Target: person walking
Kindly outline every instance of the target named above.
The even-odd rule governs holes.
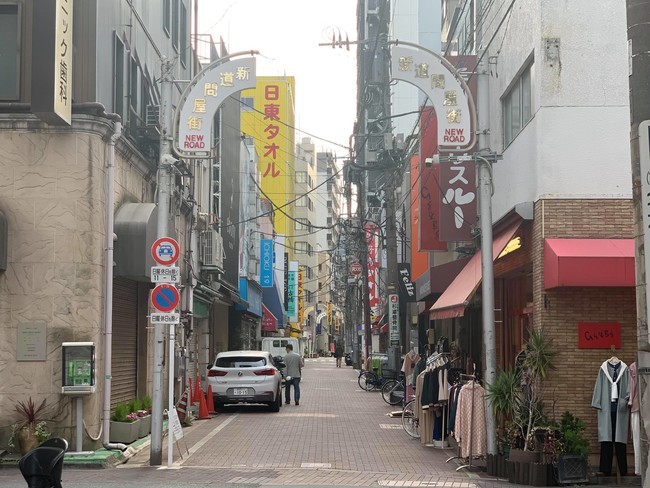
[[[336,367],[341,367],[343,353],[343,349],[340,343],[339,342],[336,346],[335,350],[334,355],[336,359]]]
[[[284,358],[284,362],[286,367],[285,388],[285,404],[291,404],[291,384],[294,388],[294,393],[295,405],[299,405],[300,395],[300,390],[301,370],[304,365],[303,358],[297,353],[293,351],[293,344],[287,344],[286,349],[287,354]]]

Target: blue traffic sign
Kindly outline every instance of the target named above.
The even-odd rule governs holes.
[[[166,284],[161,284],[156,286],[152,292],[151,299],[152,304],[158,311],[165,312],[170,312],[176,308],[180,299],[180,294],[175,286]]]

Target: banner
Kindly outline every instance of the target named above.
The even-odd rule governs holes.
[[[298,261],[289,261],[288,284],[287,288],[288,296],[288,300],[286,306],[287,313],[289,322],[297,322],[297,309],[298,277]]]
[[[411,279],[411,274],[410,263],[398,263],[398,272],[400,288],[400,291],[404,301],[409,302],[416,302],[416,294],[415,283]]]
[[[273,241],[269,239],[260,239],[260,254],[261,258],[260,271],[260,285],[263,287],[273,287]]]

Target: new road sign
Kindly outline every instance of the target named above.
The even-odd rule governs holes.
[[[151,302],[154,307],[157,310],[161,312],[169,312],[175,309],[179,302],[180,296],[178,291],[175,286],[167,284],[159,284],[153,289],[151,297]]]
[[[160,265],[167,266],[174,264],[178,260],[180,253],[180,249],[178,243],[175,239],[168,237],[163,237],[156,240],[153,244],[151,250],[151,254],[154,260]]]
[[[153,266],[151,269],[151,281],[154,283],[180,283],[180,278],[179,267],[173,266]]]

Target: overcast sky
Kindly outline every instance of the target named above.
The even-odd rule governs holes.
[[[222,36],[230,52],[258,50],[257,76],[294,76],[296,85],[296,125],[299,130],[296,135],[296,142],[309,135],[318,150],[331,149],[340,157],[348,154],[345,149],[332,143],[348,147],[356,110],[356,46],[352,45],[349,52],[344,48],[319,47],[318,43],[331,42],[332,32],[341,33],[343,39],[348,35],[350,40],[356,40],[356,0],[199,0],[198,33],[211,33],[216,43]]]

